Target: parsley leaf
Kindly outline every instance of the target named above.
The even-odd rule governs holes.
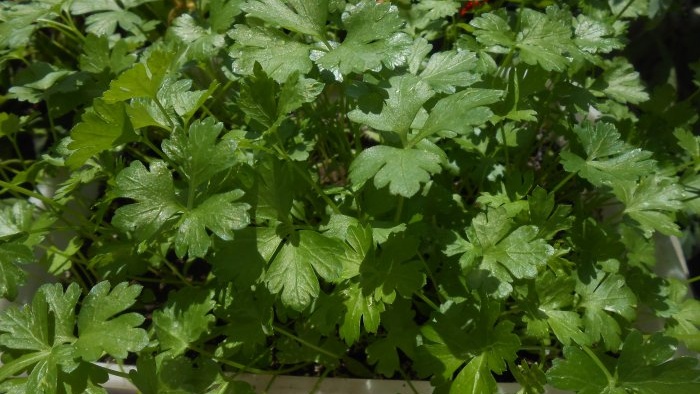
[[[243,191],[235,190],[214,194],[209,193],[208,183],[214,175],[226,170],[235,164],[235,157],[232,153],[238,144],[228,135],[216,142],[224,126],[211,118],[192,122],[187,132],[177,129],[171,139],[163,142],[163,150],[169,158],[181,164],[179,171],[185,177],[188,187],[185,193],[175,187],[171,173],[164,162],[153,161],[149,172],[141,162],[136,161],[117,175],[115,196],[136,199],[137,203],[120,207],[115,213],[113,224],[126,231],[134,231],[138,237],[144,240],[153,236],[173,218],[179,214],[179,223],[170,223],[169,227],[178,229],[175,239],[175,249],[178,256],[183,256],[188,253],[193,256],[204,257],[212,243],[206,229],[210,230],[220,238],[225,240],[232,239],[232,231],[246,226],[249,221],[247,204],[233,202],[243,195]]]
[[[350,167],[350,178],[354,185],[359,188],[369,179],[374,178],[374,184],[378,189],[388,185],[391,194],[411,197],[419,191],[421,183],[427,183],[430,179],[430,175],[441,171],[441,156],[432,150],[411,148],[407,149],[394,148],[389,146],[379,145],[364,150],[355,158]]]
[[[373,296],[364,292],[358,283],[352,283],[342,291],[344,298],[343,303],[346,309],[339,331],[340,337],[343,338],[348,345],[355,343],[360,338],[361,322],[365,329],[368,333],[376,333],[379,327],[381,312],[385,311],[385,304],[380,301],[374,301]]]
[[[501,98],[503,92],[499,90],[483,89],[475,89],[469,88],[439,100],[431,110],[428,117],[417,135],[411,139],[411,143],[416,142],[434,134],[444,132],[450,132],[459,135],[464,135],[473,129],[469,126],[476,126],[484,124],[494,114],[486,105],[498,102]]]
[[[462,87],[471,85],[480,80],[479,75],[475,72],[476,62],[476,54],[466,51],[448,51],[446,52],[439,52],[432,55],[424,69],[419,75],[423,80],[429,84],[431,88],[438,92],[445,93],[455,93],[457,86]]]
[[[71,132],[71,141],[67,147],[73,151],[65,163],[70,167],[75,169],[81,166],[89,159],[99,153],[119,145],[137,140],[137,136],[127,115],[124,104],[119,102],[110,104],[100,99],[95,99],[92,106],[82,115],[81,122],[74,126]]]
[[[272,293],[280,293],[282,302],[293,309],[300,311],[305,309],[319,294],[320,288],[317,274],[324,279],[330,281],[336,280],[340,276],[342,268],[336,257],[345,253],[345,247],[341,240],[326,237],[314,231],[303,230],[289,235],[290,239],[286,240],[281,246],[265,275],[264,280]]]
[[[387,335],[372,342],[366,349],[369,363],[376,364],[375,370],[387,377],[391,377],[395,372],[400,370],[399,350],[411,358],[415,356],[416,340],[418,333],[418,328],[413,320],[415,313],[411,309],[409,300],[396,300],[381,316],[381,325],[386,330]]]
[[[153,236],[171,218],[177,213],[181,211],[181,207],[175,197],[175,189],[170,171],[165,163],[161,161],[155,161],[150,164],[150,171],[139,161],[134,161],[131,165],[123,170],[117,175],[115,195],[119,197],[130,198],[138,202],[117,208],[112,221],[114,225],[126,231],[133,231],[138,238],[145,239]]]
[[[186,133],[180,129],[176,130],[170,139],[163,141],[162,146],[163,152],[174,162],[180,164],[179,168],[186,179],[190,188],[197,188],[204,183],[208,182],[215,174],[227,170],[236,163],[236,157],[232,153],[237,149],[237,142],[228,134],[219,140],[219,136],[223,130],[223,124],[210,116],[202,120],[193,121]]]
[[[639,73],[635,71],[632,65],[623,58],[617,58],[610,61],[601,77],[591,86],[591,90],[599,90],[606,95],[619,102],[624,103],[638,104],[648,100],[649,96],[641,83]]]
[[[24,281],[26,276],[24,271],[18,265],[32,262],[34,259],[31,249],[24,245],[13,243],[0,243],[0,298],[6,298],[12,300],[17,296],[19,287]]]
[[[174,20],[171,29],[174,35],[186,46],[188,51],[192,58],[197,59],[204,59],[212,57],[218,50],[224,47],[225,43],[225,39],[223,34],[219,34],[215,32],[210,28],[206,28],[199,25],[195,19],[190,14],[183,14]]]
[[[144,22],[142,18],[128,10],[142,4],[156,0],[132,0],[119,2],[115,0],[72,0],[70,11],[74,15],[92,14],[85,18],[86,28],[87,32],[100,36],[114,34],[118,26],[131,33],[138,36],[142,36],[143,32],[151,30],[155,27],[156,23],[155,21]]]
[[[240,7],[250,15],[292,31],[320,38],[324,36],[328,7],[328,0],[313,0],[309,1],[297,0],[288,0],[286,3],[280,0],[249,0]]]
[[[570,24],[558,15],[561,11],[555,7],[548,7],[544,14],[529,8],[523,8],[520,21],[522,29],[516,34],[500,13],[486,13],[472,20],[470,24],[477,29],[473,32],[477,40],[488,48],[491,52],[500,53],[506,53],[510,50],[518,49],[519,55],[523,62],[533,65],[539,64],[543,69],[550,71],[564,71],[569,62],[565,56],[575,48],[571,39],[572,31]]]
[[[103,94],[103,99],[108,102],[123,101],[138,98],[144,98],[157,99],[158,92],[163,84],[164,79],[168,73],[172,55],[162,50],[152,51],[146,61],[135,64],[133,67],[125,71],[110,83],[110,89]]]
[[[533,278],[537,275],[538,269],[546,264],[548,258],[554,254],[554,248],[543,239],[538,237],[538,229],[534,226],[521,226],[514,229],[514,224],[504,208],[489,209],[486,213],[479,213],[466,231],[468,241],[460,239],[447,250],[448,255],[461,254],[460,263],[463,269],[469,273],[481,275],[480,270],[487,272],[499,281],[495,288],[488,288],[499,297],[506,297],[512,290],[511,282],[515,279]],[[488,281],[482,278],[477,280],[485,285]]]
[[[650,158],[652,153],[638,148],[634,148],[620,139],[620,135],[613,124],[599,122],[594,125],[587,122],[584,126],[576,126],[574,130],[582,144],[586,155],[586,159],[569,151],[561,152],[562,165],[566,171],[575,172],[596,186],[615,184],[616,182],[634,179],[639,176],[650,174],[656,169],[655,161]]]
[[[402,76],[390,78],[389,82],[391,86],[387,89],[388,97],[385,101],[380,113],[365,113],[359,109],[355,109],[348,113],[348,118],[355,122],[365,124],[377,130],[394,132],[403,138],[407,135],[410,127],[423,104],[435,94],[427,82],[415,76],[409,75],[402,75]]]
[[[619,182],[613,185],[613,190],[615,194],[625,206],[624,213],[637,222],[647,237],[651,236],[655,229],[666,235],[681,235],[680,229],[674,220],[673,214],[683,208],[682,199],[686,196],[683,188],[672,179],[655,175],[642,178],[639,182]]]
[[[145,331],[137,327],[145,321],[144,317],[137,313],[127,313],[114,317],[133,305],[141,291],[141,286],[128,284],[123,282],[115,286],[110,290],[109,282],[103,281],[94,286],[83,301],[77,323],[79,336],[75,344],[76,354],[80,356],[87,361],[96,361],[105,353],[120,359],[126,358],[129,352],[134,352],[140,350],[148,344],[148,337]],[[65,327],[65,335],[69,335],[72,331]],[[73,311],[65,311],[65,315],[69,315]]]
[[[627,286],[623,277],[617,274],[610,274],[600,270],[596,270],[595,276],[587,280],[579,279],[576,284],[576,292],[581,297],[577,307],[584,308],[583,323],[586,334],[594,341],[602,338],[607,349],[615,350],[620,345],[620,326],[610,314],[617,314],[628,321],[632,321],[636,315],[636,298],[631,289]]]
[[[370,0],[361,0],[355,5],[349,4],[341,17],[343,26],[346,31],[346,36],[342,43],[331,43],[331,47],[326,50],[313,50],[310,55],[320,69],[332,71],[337,80],[342,81],[344,76],[352,72],[361,73],[368,70],[379,71],[383,66],[389,69],[393,69],[404,64],[409,53],[412,41],[407,34],[400,32],[403,22],[399,15],[397,7],[388,2],[378,2]]]
[[[305,44],[296,41],[279,31],[274,29],[256,26],[236,25],[229,35],[235,42],[230,49],[230,54],[233,59],[233,71],[239,74],[248,75],[253,74],[254,64],[259,63],[266,74],[279,83],[283,83],[294,73],[307,74],[311,69],[313,64],[309,57],[310,47]]]
[[[528,303],[532,302],[537,308],[527,308],[528,313],[525,318],[529,333],[543,340],[548,340],[550,329],[563,344],[570,345],[572,341],[582,345],[590,344],[590,339],[581,331],[582,321],[580,316],[576,311],[569,310],[572,306],[574,298],[575,279],[564,276],[556,277],[549,271],[538,277],[535,283],[535,290],[536,296],[524,301]]]
[[[215,304],[210,291],[191,288],[186,288],[175,293],[169,294],[167,304],[153,314],[153,321],[156,333],[162,350],[166,351],[171,358],[183,354],[190,344],[194,343],[200,336],[208,331],[210,325],[216,318],[209,312],[214,308]]]
[[[575,390],[580,394],[637,392],[647,394],[671,392],[693,394],[700,388],[700,373],[697,359],[688,357],[672,358],[676,349],[675,341],[658,333],[646,339],[637,331],[632,331],[626,338],[617,361],[593,352],[589,349],[576,347],[564,347],[564,359],[556,359],[552,368],[547,373],[548,380],[555,387],[566,390]]]
[[[22,370],[31,369],[28,378],[17,386],[21,392],[57,392],[60,378],[62,387],[73,392],[86,392],[86,387],[96,388],[107,379],[107,374],[85,362],[97,361],[104,353],[123,360],[130,352],[136,352],[148,345],[148,336],[145,330],[137,328],[145,319],[137,313],[121,313],[132,305],[141,290],[140,286],[120,283],[111,290],[108,282],[101,282],[96,285],[85,298],[77,318],[77,339],[74,334],[76,330],[76,307],[81,290],[75,282],[64,291],[60,284],[45,284],[36,293],[31,304],[20,308],[12,305],[0,314],[0,346],[25,353],[7,363],[0,370],[0,381]]]

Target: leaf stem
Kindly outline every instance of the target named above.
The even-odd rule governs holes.
[[[400,195],[399,198],[394,218],[394,222],[398,223],[400,222],[404,204],[404,196]]]
[[[112,375],[117,376],[128,379],[130,379],[130,375],[128,373],[111,369],[97,363],[93,363],[92,365],[93,365]]]
[[[333,358],[338,359],[342,357],[340,356],[328,351],[305,340],[291,333],[285,329],[277,325],[273,325],[273,329],[281,334],[290,338],[298,342],[303,345],[308,347],[318,352]]]
[[[188,348],[201,354],[206,357],[210,358],[222,364],[227,365],[236,369],[258,374],[269,374],[269,371],[262,370],[244,365],[236,362],[221,358],[203,349],[196,346],[189,344]]]
[[[413,293],[415,295],[433,309],[437,312],[440,312],[440,308],[431,300],[424,295],[422,291],[417,291]]]
[[[168,123],[171,127],[173,130],[170,131],[174,131],[175,127],[175,123],[173,121],[165,108],[159,99],[154,95],[153,99],[160,111],[162,112],[166,119]]]
[[[551,193],[555,193],[564,186],[567,182],[573,178],[576,174],[575,172],[571,172],[556,185],[551,191]]]
[[[283,157],[286,161],[290,162],[292,168],[303,178],[326,203],[336,214],[340,214],[341,212],[339,208],[325,193],[315,181],[309,177],[308,173],[298,168],[296,164],[289,156],[286,152],[277,145],[273,145],[273,147],[277,153]]]
[[[604,374],[607,380],[610,387],[615,387],[616,380],[610,373],[610,372],[600,360],[591,349],[586,346],[582,346],[582,350],[589,356]]]
[[[625,6],[621,9],[621,11],[617,13],[614,17],[613,22],[617,21],[632,4],[635,0],[628,0],[628,1]]]

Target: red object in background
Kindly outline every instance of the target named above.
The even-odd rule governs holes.
[[[471,11],[475,8],[484,4],[488,2],[490,0],[469,0],[471,1],[464,2],[459,12],[460,16],[464,17],[467,13]]]

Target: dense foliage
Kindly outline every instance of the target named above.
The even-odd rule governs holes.
[[[691,356],[700,351],[700,302],[688,296],[688,281],[656,275],[659,236],[680,236],[692,241],[700,208],[699,24],[688,0],[377,1],[371,0],[38,0],[0,2],[0,297],[15,299],[32,263],[37,263],[60,281],[42,286],[27,305],[0,312],[0,391],[14,393],[100,393],[109,374],[125,375],[95,361],[115,361],[137,365],[127,376],[143,393],[178,392],[247,393],[250,387],[236,379],[236,372],[414,379],[429,378],[439,393],[495,393],[497,381],[518,380],[526,393],[541,393],[545,384],[582,393],[700,393],[700,373],[696,357],[673,357],[678,347]]]

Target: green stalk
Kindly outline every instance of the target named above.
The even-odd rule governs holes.
[[[583,346],[582,349],[594,362],[604,374],[608,381],[609,387],[615,387],[616,383],[616,379],[611,375],[609,371],[605,366],[590,348]]]
[[[308,342],[277,325],[274,325],[273,327],[275,331],[279,332],[281,334],[290,338],[311,349],[328,356],[334,358],[339,358],[342,356],[337,355],[315,345]]]

